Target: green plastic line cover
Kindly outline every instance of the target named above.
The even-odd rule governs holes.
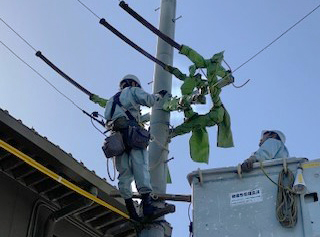
[[[90,96],[90,100],[97,104],[103,108],[105,108],[108,101],[107,99],[102,98],[97,95],[93,94],[94,95]]]
[[[164,104],[164,109],[168,111],[179,110],[184,110],[185,122],[173,129],[171,137],[177,136],[192,132],[192,135],[189,141],[190,151],[190,155],[193,161],[203,163],[209,163],[209,139],[206,127],[210,127],[216,125],[218,126],[217,143],[217,147],[233,147],[233,142],[230,117],[220,98],[221,89],[215,86],[218,80],[218,77],[224,78],[225,77],[232,76],[230,72],[225,69],[222,65],[223,55],[224,51],[214,55],[209,59],[205,59],[194,50],[187,46],[182,45],[180,53],[188,57],[193,63],[189,68],[189,76],[182,73],[179,69],[169,66],[164,69],[171,73],[179,79],[183,81],[181,88],[182,98],[173,98]],[[192,110],[190,97],[196,89],[202,97],[209,93],[213,102],[213,106],[207,114],[200,115]],[[207,80],[203,80],[200,74],[195,74],[198,68],[205,68],[207,71]]]
[[[223,51],[214,55],[209,59],[204,59],[199,53],[187,46],[182,45],[179,53],[188,57],[193,63],[189,68],[189,75],[184,74],[177,68],[166,65],[165,70],[169,72],[179,79],[183,81],[181,88],[182,98],[174,97],[164,103],[163,109],[167,111],[184,111],[185,122],[173,129],[170,135],[171,138],[191,132],[193,133],[189,141],[190,151],[190,155],[193,161],[203,163],[209,163],[209,138],[206,127],[217,125],[218,129],[217,140],[217,146],[226,148],[234,146],[233,141],[230,117],[220,98],[221,89],[216,86],[218,79],[233,75],[221,65],[223,60]],[[201,115],[193,111],[191,105],[196,103],[205,104],[205,95],[210,94],[213,106],[208,113]],[[103,108],[106,106],[107,100],[102,98],[97,95],[93,94],[90,98],[93,102],[99,105]],[[207,71],[207,79],[202,79],[200,74],[196,74],[197,68],[205,68]]]

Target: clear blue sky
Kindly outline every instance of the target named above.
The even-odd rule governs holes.
[[[216,128],[209,128],[211,148],[209,165],[193,163],[189,156],[188,142],[189,134],[174,139],[171,143],[169,156],[175,158],[169,164],[173,181],[168,187],[168,193],[191,194],[191,189],[186,178],[187,174],[199,168],[204,169],[236,165],[241,162],[257,149],[261,130],[266,129],[278,129],[284,132],[287,137],[287,146],[291,156],[313,159],[320,157],[319,135],[320,131],[319,125],[320,51],[320,9],[310,16],[257,57],[235,73],[236,85],[240,85],[250,77],[251,81],[240,90],[230,86],[224,89],[221,94],[223,102],[231,116],[235,147],[227,149],[216,148]],[[65,72],[91,91],[103,97],[110,98],[118,89],[118,83],[122,76],[129,73],[137,75],[147,91],[152,92],[152,85],[146,84],[153,79],[154,64],[128,46],[99,24],[97,19],[75,0],[61,1],[35,0],[31,1],[17,0],[0,0],[0,17],[8,23],[38,50],[39,50]],[[209,59],[214,54],[225,49],[225,58],[232,68],[236,68],[278,36],[319,4],[319,0],[299,0],[240,1],[236,0],[220,1],[205,0],[197,1],[177,1],[177,16],[183,15],[176,23],[176,41],[190,46]],[[92,126],[90,120],[0,44],[0,107],[7,110],[15,117],[70,153],[101,177],[107,177],[106,161],[101,150],[103,138]],[[89,101],[86,95],[76,89],[53,71],[39,59],[29,47],[0,22],[0,39],[37,70],[60,90],[86,110],[104,112],[98,106]],[[149,52],[155,56],[157,38],[120,8],[117,0],[83,0],[99,17],[104,18],[122,32]],[[167,220],[173,224],[173,237],[188,236],[188,204],[177,204],[177,213],[167,216]],[[160,6],[160,1],[142,0],[138,1],[128,0],[128,4],[157,27],[159,11],[153,10]],[[174,65],[186,73],[191,62],[175,52]],[[171,124],[176,125],[182,122],[182,114],[174,113]],[[177,93],[179,84],[177,79],[173,79],[173,93]],[[200,111],[206,112],[208,108],[204,106]]]

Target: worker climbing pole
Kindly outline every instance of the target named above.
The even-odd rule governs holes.
[[[217,125],[218,127],[217,145],[220,147],[233,147],[233,142],[231,130],[230,116],[222,103],[220,98],[221,88],[234,82],[231,70],[227,70],[222,66],[223,58],[223,52],[215,54],[210,59],[204,59],[201,55],[191,48],[185,45],[181,45],[174,41],[175,18],[176,0],[162,0],[161,5],[161,9],[159,30],[153,26],[132,9],[123,0],[119,4],[122,8],[154,33],[159,36],[156,58],[144,50],[121,33],[104,19],[100,19],[99,23],[105,27],[136,50],[151,60],[156,63],[153,92],[158,92],[163,90],[171,92],[172,82],[172,74],[183,82],[181,89],[182,97],[178,97],[168,98],[156,107],[152,108],[152,115],[150,123],[152,141],[149,147],[150,173],[152,186],[155,193],[166,194],[166,187],[168,171],[167,163],[168,157],[168,143],[171,138],[187,133],[193,132],[189,142],[190,146],[190,153],[191,157],[194,161],[208,163],[209,157],[209,138],[206,127]],[[40,58],[67,80],[89,96],[90,100],[98,104],[102,107],[106,106],[107,100],[96,95],[88,91],[63,73],[40,53],[36,53]],[[164,231],[169,225],[161,216],[148,227],[140,230],[139,236],[146,237],[150,236],[157,237],[164,237]],[[173,62],[173,48],[179,49],[179,53],[188,57],[193,64],[189,68],[189,75],[182,73],[179,69],[172,66]],[[173,129],[169,129],[170,115],[171,111],[184,111],[185,122]],[[206,104],[206,95],[210,95],[213,105],[209,112],[203,115],[194,112],[191,105],[196,104]],[[200,73],[196,73],[198,69],[206,68],[206,74],[204,79]],[[173,211],[158,214],[156,217],[166,214]],[[144,225],[152,219],[155,218],[149,218],[149,220],[144,220]],[[165,203],[159,202],[158,204],[160,208]]]
[[[170,117],[170,112],[164,110],[160,107],[153,107],[150,124],[151,132],[152,136],[156,138],[158,142],[152,142],[149,147],[149,162],[151,182],[154,192],[166,194],[166,189],[168,170],[168,141]],[[175,28],[175,22],[174,22],[176,11],[176,0],[161,0],[159,29],[171,38],[174,38]],[[171,93],[172,85],[172,75],[163,69],[163,66],[158,64],[155,67],[153,89],[153,93],[161,90],[165,90]],[[170,224],[164,220],[164,217],[160,217],[158,223],[156,222],[152,225],[142,231],[140,237],[163,237],[166,235],[172,235],[166,231],[171,231]],[[173,61],[173,48],[158,37],[156,58],[168,65],[172,65]],[[164,202],[158,202],[158,206],[163,206]]]
[[[191,157],[194,161],[208,163],[209,155],[209,139],[206,127],[218,125],[218,132],[217,143],[218,147],[233,147],[233,142],[231,130],[230,116],[223,105],[219,96],[222,87],[234,82],[234,79],[230,71],[226,70],[222,65],[223,59],[223,51],[214,55],[209,59],[205,59],[194,50],[187,46],[179,44],[166,34],[162,32],[166,29],[159,30],[138,14],[123,1],[118,4],[128,13],[167,43],[178,50],[180,54],[187,56],[193,63],[189,68],[189,76],[181,72],[178,68],[172,67],[170,63],[158,63],[163,69],[169,72],[179,79],[183,81],[181,88],[182,98],[172,98],[164,104],[163,109],[167,111],[184,110],[185,122],[171,131],[170,138],[190,132],[193,132],[190,141],[190,153]],[[205,94],[210,94],[213,104],[211,109],[206,115],[200,115],[194,112],[191,105],[196,103],[205,104]],[[198,68],[205,68],[207,72],[206,80],[202,79],[200,74],[195,74]],[[217,80],[219,76],[221,79]]]

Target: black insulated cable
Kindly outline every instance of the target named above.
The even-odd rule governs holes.
[[[36,54],[36,56],[40,58],[49,66],[54,70],[60,75],[68,81],[73,85],[89,96],[91,98],[93,95],[93,93],[92,93],[78,83],[63,72],[57,67],[49,60],[39,51],[37,51]]]
[[[89,114],[89,113],[82,109],[82,112],[93,120],[94,120],[102,126],[105,127],[105,123],[101,120],[101,121],[96,118],[95,118],[93,114]]]
[[[68,100],[77,108],[83,112],[83,113],[91,118],[91,121],[94,120],[100,124],[101,126],[105,127],[105,124],[103,120],[100,120],[94,117],[95,114],[90,114],[83,109],[79,106],[71,99],[68,97],[58,89],[48,80],[43,76],[36,70],[20,57],[12,50],[5,44],[1,41],[0,40],[0,44],[1,44],[6,48],[17,58],[27,66],[39,76],[53,88],[60,94]],[[40,54],[36,56],[40,56],[40,55],[45,58],[41,53],[39,50],[37,53]],[[98,129],[104,136],[106,135]],[[50,62],[49,59],[48,61]],[[103,117],[102,115],[101,117]]]
[[[38,51],[24,38],[7,23],[1,18],[0,17],[0,21],[1,21],[13,32],[22,40],[32,49],[36,52],[36,56],[40,57],[43,61],[53,69],[59,74],[67,80],[72,84],[89,96],[91,99],[91,96],[94,94],[92,93],[83,87],[63,72],[50,61],[39,51]],[[33,68],[32,68],[19,57],[10,49],[5,45],[1,42],[4,46],[8,48],[11,52],[23,62],[31,68],[31,69],[35,71]],[[52,83],[51,86],[53,86]]]
[[[153,56],[144,50],[132,41],[125,36],[112,26],[103,18],[98,22],[101,24],[111,31],[114,34],[124,41],[126,43],[145,56],[151,60],[156,63],[160,66],[165,69],[167,65],[163,62]]]
[[[54,86],[51,82],[42,75],[35,69],[29,64],[20,57],[11,49],[5,44],[1,41],[0,42],[7,50],[8,50],[17,58],[28,67],[33,71],[41,78],[47,83],[55,90],[61,95],[71,102],[75,107],[82,111],[82,109],[71,99]]]
[[[118,5],[133,17],[150,30],[158,36],[163,40],[173,47],[180,51],[181,47],[182,46],[165,34],[163,33],[158,29],[150,23],[135,11],[131,8],[128,5],[125,1],[121,1]]]

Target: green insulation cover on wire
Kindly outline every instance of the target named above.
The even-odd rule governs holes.
[[[174,97],[164,103],[163,109],[167,111],[184,110],[185,120],[184,122],[172,130],[170,136],[173,137],[185,134],[191,132],[192,134],[189,141],[190,151],[190,155],[193,161],[203,163],[209,163],[209,150],[210,146],[208,133],[206,127],[217,125],[218,129],[217,140],[217,146],[226,148],[233,147],[233,140],[231,128],[231,122],[229,114],[223,105],[220,97],[221,89],[217,85],[218,77],[223,78],[233,75],[221,65],[223,60],[223,52],[215,54],[209,59],[204,59],[199,53],[187,46],[181,45],[180,53],[188,57],[193,63],[189,68],[189,75],[184,74],[178,69],[174,67],[168,66],[165,69],[182,81],[181,92],[182,96],[180,98]],[[193,111],[192,104],[201,103],[198,99],[204,98],[205,94],[210,94],[213,105],[209,112],[201,115]],[[206,80],[201,78],[201,74],[196,74],[197,68],[205,68],[207,71]]]
[[[98,96],[98,95],[93,94],[90,96],[90,100],[97,104],[103,108],[105,108],[108,101],[108,100],[105,99]]]
[[[193,130],[192,131],[192,135],[189,141],[190,149],[190,155],[193,161],[201,163],[205,163],[208,164],[209,158],[209,137],[206,128],[197,128]]]

